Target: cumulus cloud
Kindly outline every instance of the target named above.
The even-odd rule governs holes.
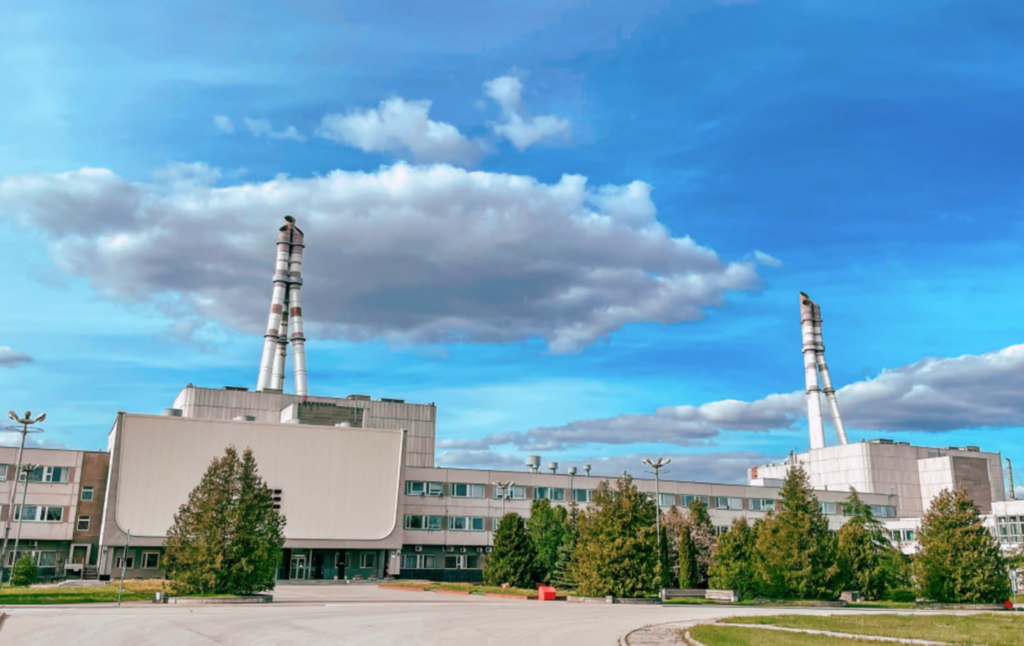
[[[1024,386],[1024,344],[979,355],[965,355],[953,358],[924,358],[914,364],[884,371],[875,378],[850,384],[836,392],[845,425],[850,428],[875,431],[908,431],[939,432],[970,428],[1024,426],[1024,402],[1019,395]],[[723,400],[696,406],[668,406],[646,415],[621,415],[609,418],[583,420],[556,427],[535,427],[523,433],[502,433],[475,440],[441,440],[437,446],[442,449],[485,451],[498,446],[513,445],[522,450],[559,450],[594,443],[623,445],[644,442],[662,443],[689,446],[708,443],[722,431],[765,431],[790,428],[806,416],[806,396],[802,390],[786,394],[774,394],[752,402]]]
[[[428,100],[407,101],[400,97],[394,97],[381,102],[377,108],[364,110],[354,110],[346,114],[328,114],[324,116],[316,134],[324,138],[369,152],[409,152],[417,162],[445,162],[471,166],[487,149],[486,144],[479,140],[472,141],[464,135],[453,125],[428,119],[432,102]]]
[[[212,167],[205,163],[201,162],[185,163],[175,162],[167,165],[153,173],[154,182],[158,185],[164,185],[173,188],[202,187],[213,185],[221,176],[220,169]]]
[[[228,117],[224,115],[217,115],[213,117],[214,126],[221,131],[227,134],[234,134],[234,126],[232,120]]]
[[[216,188],[188,182],[170,188],[126,181],[107,169],[85,169],[61,174],[12,176],[0,179],[0,216],[43,231],[49,238],[52,261],[65,273],[88,277],[95,289],[114,299],[155,302],[174,309],[174,316],[199,315],[250,333],[263,332],[270,291],[274,239],[282,214],[294,214],[307,234],[304,308],[312,333],[359,341],[378,338],[401,344],[465,342],[507,343],[542,337],[553,352],[574,352],[631,323],[673,323],[702,319],[704,307],[723,306],[728,292],[760,289],[761,283],[754,261],[725,262],[690,238],[673,236],[658,222],[647,184],[590,188],[585,177],[568,175],[549,185],[527,176],[468,171],[449,166],[415,167],[399,163],[372,173],[336,171],[309,179],[288,178]]]
[[[672,460],[671,464],[662,471],[662,478],[668,480],[725,483],[746,481],[746,471],[749,467],[783,458],[756,452],[747,451],[743,452],[721,452],[690,454],[664,453],[658,455]],[[628,454],[606,457],[591,457],[559,462],[559,473],[566,473],[568,466],[577,466],[578,475],[575,486],[586,487],[583,464],[591,464],[591,476],[616,477],[627,471],[635,477],[651,478],[641,460],[652,457],[648,454]],[[491,451],[467,451],[451,450],[442,452],[438,459],[438,465],[442,467],[476,468],[502,470],[526,471],[523,456],[504,454]]]
[[[288,126],[284,131],[275,131],[270,121],[266,119],[258,119],[244,118],[243,120],[248,130],[256,137],[266,137],[279,140],[288,139],[303,142],[306,138],[293,126]]]
[[[522,81],[515,75],[507,75],[487,81],[483,85],[483,92],[502,108],[503,120],[491,126],[496,134],[509,140],[517,149],[521,151],[539,142],[560,139],[566,139],[571,136],[571,123],[566,119],[551,115],[525,117],[521,99],[523,88]]]
[[[11,368],[16,368],[23,364],[33,362],[33,358],[27,354],[15,351],[10,347],[0,347],[0,367]]]

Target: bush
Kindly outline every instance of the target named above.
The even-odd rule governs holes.
[[[500,586],[504,584],[519,588],[533,588],[541,573],[538,565],[536,548],[523,518],[514,512],[509,512],[501,519],[494,535],[494,546],[492,552],[486,561],[483,573],[484,582],[490,586]]]
[[[710,576],[709,584],[712,589],[733,590],[741,598],[750,598],[758,592],[753,562],[753,553],[756,542],[756,531],[749,526],[745,517],[741,517],[734,520],[730,531],[718,538],[714,556],[714,562],[709,572]]]
[[[898,602],[912,602],[916,601],[916,594],[913,589],[901,588],[892,588],[885,591],[883,599],[887,601]]]
[[[16,562],[13,567],[11,577],[11,586],[28,586],[35,583],[37,579],[37,569],[35,561],[30,554],[23,554]]]

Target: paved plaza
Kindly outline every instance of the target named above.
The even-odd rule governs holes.
[[[275,603],[263,605],[158,605],[147,603],[126,604],[119,608],[106,604],[71,606],[12,606],[3,609],[9,616],[0,630],[0,645],[151,646],[182,646],[214,644],[236,646],[344,644],[354,646],[457,646],[461,645],[598,646],[671,644],[674,630],[638,628],[671,623],[670,629],[712,618],[733,615],[797,613],[830,614],[843,611],[835,609],[791,609],[694,605],[687,606],[572,604],[564,602],[543,602],[385,590],[369,585],[280,585],[274,592]]]

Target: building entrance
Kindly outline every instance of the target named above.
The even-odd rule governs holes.
[[[314,553],[312,556],[311,566],[311,570],[310,574],[312,579],[324,579],[324,554],[318,554]]]
[[[306,556],[304,555],[293,555],[291,560],[290,579],[295,580],[301,580],[306,579],[306,569],[307,565],[306,560]]]

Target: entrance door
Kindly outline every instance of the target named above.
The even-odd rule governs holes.
[[[306,557],[303,553],[302,555],[292,555],[291,564],[290,578],[294,580],[302,580],[306,578]]]
[[[312,554],[311,577],[313,579],[324,579],[324,554]]]

